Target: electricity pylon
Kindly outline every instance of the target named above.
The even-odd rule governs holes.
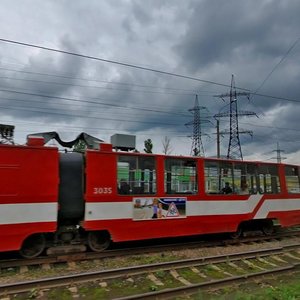
[[[281,150],[279,146],[279,142],[277,142],[277,149],[272,151],[277,153],[275,154],[277,154],[275,158],[274,157],[271,159],[276,159],[277,161],[277,163],[281,163],[283,159],[286,159],[286,157],[282,157],[281,154],[281,153],[285,151],[283,150]]]
[[[230,117],[229,142],[227,155],[227,159],[238,159],[243,160],[243,156],[242,153],[240,140],[239,135],[245,133],[253,135],[253,131],[243,130],[239,130],[238,120],[239,116],[258,116],[254,112],[246,111],[238,111],[237,100],[237,96],[247,96],[249,100],[250,94],[245,92],[236,92],[235,84],[234,79],[234,75],[232,75],[230,92],[228,93],[215,96],[213,97],[218,97],[224,100],[224,98],[230,98],[230,110],[227,112],[214,115],[214,118],[218,119],[224,117]]]
[[[11,125],[0,124],[0,144],[14,144],[14,129],[15,127]]]
[[[201,110],[205,110],[207,108],[199,105],[198,99],[198,95],[196,95],[194,107],[188,110],[193,113],[194,117],[193,121],[191,121],[185,124],[187,126],[193,125],[192,145],[191,150],[191,155],[196,156],[205,156],[205,153],[202,141],[202,135],[201,124],[210,122],[209,120],[205,119],[201,119]]]

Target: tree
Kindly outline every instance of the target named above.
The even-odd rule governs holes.
[[[144,147],[145,145],[144,152],[147,153],[152,153],[152,149],[153,147],[152,140],[150,139],[148,139],[144,141]]]
[[[87,147],[86,143],[84,143],[86,142],[82,140],[78,140],[78,141],[73,147],[73,151],[76,152],[85,152],[85,151]]]
[[[162,141],[163,149],[163,153],[166,155],[171,154],[172,150],[171,143],[170,145],[171,139],[168,137],[166,135]]]

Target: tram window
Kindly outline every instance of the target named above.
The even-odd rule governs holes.
[[[188,193],[192,194],[198,192],[197,179],[197,173],[196,162],[195,160],[187,159],[167,158],[165,161],[165,191],[167,194]]]
[[[288,193],[300,193],[300,184],[299,169],[298,167],[290,166],[285,166],[285,177]]]
[[[143,156],[127,155],[120,155],[118,159],[117,168],[118,194],[124,194],[154,194],[156,191],[156,180],[155,161],[154,157]]]
[[[281,192],[280,191],[280,183],[278,173],[278,169],[276,165],[272,165],[262,164],[258,166],[258,175],[257,179],[258,183],[258,192],[261,193],[267,193],[272,194]]]
[[[234,165],[234,192],[238,194],[253,194],[257,193],[256,172],[256,164],[236,163]]]
[[[233,171],[233,167],[232,163],[228,162],[216,161],[205,161],[205,187],[206,193],[211,194],[232,194],[234,191]],[[228,185],[231,188],[226,191]]]
[[[256,164],[242,163],[232,163],[224,161],[205,161],[205,189],[207,194],[249,194],[253,194],[257,192],[256,168]],[[230,189],[227,188],[229,185]]]

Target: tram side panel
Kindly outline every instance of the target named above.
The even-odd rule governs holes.
[[[228,232],[235,232],[241,222],[251,219],[251,213],[254,208],[259,202],[260,199],[252,198],[248,198],[248,195],[241,196],[232,194],[230,195],[219,194],[220,191],[210,194],[207,190],[207,185],[206,187],[207,180],[205,172],[205,159],[201,158],[197,160],[198,184],[199,187],[198,196],[191,199],[187,202],[187,215],[195,228],[198,228],[198,233],[205,234]]]
[[[271,198],[266,199],[254,216],[254,219],[277,219],[282,227],[288,227],[298,225],[300,225],[300,194],[285,194],[279,198],[277,194]]]
[[[204,183],[205,179],[202,164],[198,168],[199,189],[197,193],[166,194],[165,188],[164,163],[166,156],[155,156],[157,172],[156,176],[157,192],[153,194],[137,194],[119,195],[117,187],[117,165],[118,155],[134,155],[141,158],[144,154],[127,154],[108,151],[88,151],[86,157],[86,205],[84,227],[87,231],[96,230],[94,231],[104,230],[108,231],[114,241],[120,241],[170,237],[200,234],[227,232],[235,232],[242,222],[260,219],[278,219],[284,227],[299,224],[299,211],[296,206],[299,202],[296,195],[292,196],[284,192],[276,194],[249,194],[245,195],[233,194],[224,195],[220,194],[206,194]],[[153,218],[154,211],[159,212],[158,206],[162,204],[161,217]],[[198,160],[199,165],[202,160]]]
[[[83,226],[86,231],[108,231],[113,241],[120,241],[183,236],[198,234],[214,233],[230,231],[235,231],[241,221],[249,218],[250,212],[247,208],[248,204],[246,199],[238,203],[241,207],[237,210],[233,200],[224,201],[219,194],[219,200],[213,201],[203,198],[203,190],[201,186],[202,194],[165,194],[164,189],[164,156],[155,156],[157,165],[157,192],[153,194],[134,194],[122,195],[118,194],[117,177],[117,165],[118,153],[107,151],[97,151],[91,150],[86,152],[86,187],[85,198],[86,202],[85,215]],[[143,156],[136,153],[136,157]],[[157,216],[153,217],[156,212]]]
[[[92,151],[86,152],[86,188],[85,197],[86,201],[85,218],[83,226],[86,231],[108,231],[113,241],[125,241],[155,238],[172,236],[187,235],[191,232],[195,232],[195,228],[190,227],[187,231],[186,219],[169,220],[167,221],[160,219],[152,219],[153,211],[153,200],[158,198],[158,194],[144,195],[122,195],[118,194],[117,177],[117,159],[118,153],[107,151]],[[135,204],[140,202],[142,207],[143,218],[139,218],[135,213],[135,210],[139,210]],[[165,198],[171,197],[160,197],[160,199]],[[174,200],[179,197],[174,197]]]
[[[4,251],[19,250],[26,237],[36,233],[55,232],[57,225],[57,214],[58,206],[57,202],[58,194],[58,152],[56,148],[41,147],[18,146],[0,145],[0,196],[0,251]]]
[[[263,203],[260,206],[255,212],[254,219],[271,219],[279,221],[280,225],[283,227],[295,226],[300,224],[300,188],[299,167],[294,165],[289,165],[279,164],[278,168],[280,187],[279,191],[277,193],[269,194],[265,194]]]
[[[111,226],[113,226],[113,221],[121,217],[117,214],[123,209],[118,204],[116,197],[117,190],[116,169],[116,157],[112,151],[104,151],[88,150],[86,153],[85,182],[85,213],[83,227],[86,231],[95,231],[106,230],[111,233]]]

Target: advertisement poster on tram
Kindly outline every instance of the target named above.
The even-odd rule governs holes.
[[[133,220],[167,219],[186,218],[186,197],[167,197],[163,198],[153,197],[137,197],[133,199]]]

